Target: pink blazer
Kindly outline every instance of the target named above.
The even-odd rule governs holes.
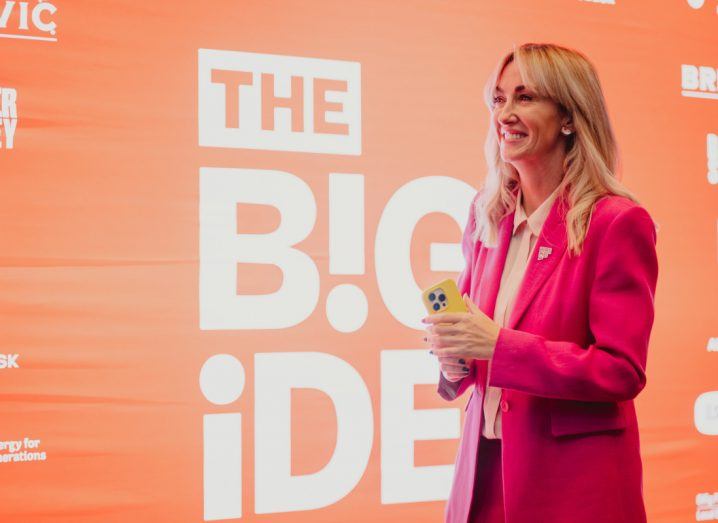
[[[517,296],[514,310],[505,328],[501,328],[492,362],[491,385],[502,389],[502,454],[506,523],[645,523],[638,427],[633,400],[644,387],[648,344],[654,317],[654,296],[657,279],[656,230],[648,211],[626,198],[612,195],[602,198],[595,207],[581,255],[569,259],[561,196],[556,199],[544,224]],[[473,385],[456,460],[452,487],[445,511],[446,523],[467,523],[473,493],[476,462],[483,422],[483,406],[488,360],[473,360],[469,376],[454,384],[439,376],[438,394],[452,401]],[[466,267],[458,279],[459,291],[467,292],[480,309],[492,318],[510,238],[513,213],[500,222],[498,246],[492,249],[470,239],[475,227],[472,204],[462,244]],[[542,245],[552,249],[550,256],[538,261],[537,252]]]

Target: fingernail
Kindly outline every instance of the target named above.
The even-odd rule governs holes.
[[[464,371],[468,372],[469,370],[469,368],[465,366],[463,368]]]
[[[464,359],[459,359],[458,362],[463,365],[464,364],[466,363]]]

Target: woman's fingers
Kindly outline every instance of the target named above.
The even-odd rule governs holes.
[[[448,372],[461,373],[468,373],[469,368],[466,364],[461,364],[457,363],[441,363],[440,367],[444,371]]]
[[[444,378],[451,382],[457,382],[469,375],[470,367],[468,360],[458,356],[453,356],[446,354],[447,350],[442,350],[443,354],[435,353],[440,364],[440,368]],[[431,325],[427,328],[427,332],[424,341],[428,343],[435,350],[443,345],[439,340],[439,335],[443,334],[446,335],[451,327]]]
[[[454,382],[459,380],[468,375],[470,370],[469,362],[468,364],[466,360],[467,359],[451,356],[442,355],[437,357],[439,361],[441,370],[447,380]]]
[[[453,382],[459,381],[460,380],[468,375],[468,372],[463,372],[459,373],[453,372],[446,372],[442,369],[442,373],[447,380]]]
[[[441,364],[445,363],[454,364],[467,365],[467,359],[456,356],[438,355],[437,357],[440,363]]]
[[[443,371],[466,375],[470,369],[470,361],[468,361],[464,358],[454,356],[438,355],[437,358],[439,361],[440,367]]]

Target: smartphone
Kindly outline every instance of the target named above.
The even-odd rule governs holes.
[[[429,314],[433,314],[447,312],[468,312],[468,309],[462,297],[454,280],[449,278],[433,285],[422,292],[422,301]]]
[[[422,301],[429,314],[434,314],[446,312],[468,312],[468,308],[463,299],[454,280],[452,279],[446,279],[431,286],[422,292]],[[445,374],[444,378],[448,379]]]

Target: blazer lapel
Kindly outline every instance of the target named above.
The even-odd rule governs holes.
[[[499,224],[497,247],[484,249],[485,263],[478,287],[478,307],[489,317],[493,319],[497,296],[510,242],[513,227],[514,211],[509,215],[505,216]],[[483,391],[487,380],[489,360],[473,360],[476,368],[475,385]]]
[[[486,258],[485,267],[480,281],[478,307],[488,316],[493,318],[498,292],[511,238],[515,211],[509,215],[505,216],[500,223],[498,229],[498,239],[496,248],[486,248]]]
[[[562,200],[560,196],[555,199],[541,230],[518,291],[512,312],[506,327],[510,329],[514,329],[532,301],[535,295],[549,276],[555,269],[562,258],[567,246],[566,229],[563,217],[563,209]],[[547,247],[551,248],[550,254],[542,260],[537,259],[540,247]]]

